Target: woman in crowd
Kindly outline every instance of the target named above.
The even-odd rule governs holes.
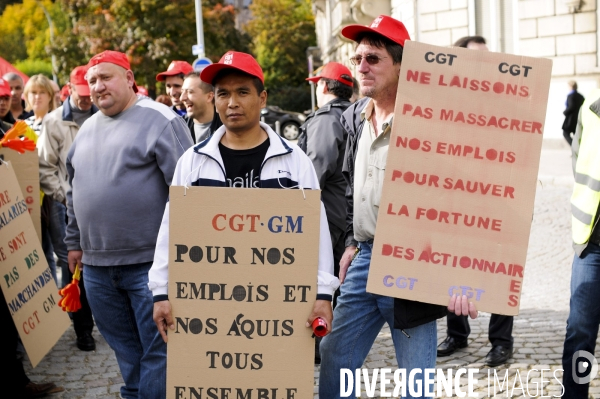
[[[39,74],[31,77],[24,88],[24,95],[26,103],[26,110],[31,111],[35,114],[25,120],[28,125],[39,135],[41,131],[42,122],[44,118],[48,113],[56,108],[54,92],[50,79],[43,75]]]
[[[43,120],[48,113],[56,108],[54,92],[50,79],[43,75],[39,74],[31,77],[25,86],[24,93],[27,111],[33,111],[33,115],[25,120],[38,136],[41,134]],[[49,214],[51,206],[49,197],[44,196],[42,200],[41,207],[42,237],[42,245],[45,256],[54,278],[57,283],[56,268],[49,229]]]

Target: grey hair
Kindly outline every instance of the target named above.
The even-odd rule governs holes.
[[[24,82],[21,76],[14,72],[9,72],[5,74],[4,73],[3,78],[4,80],[11,81],[20,80],[22,84]]]

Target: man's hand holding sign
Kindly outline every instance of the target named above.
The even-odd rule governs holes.
[[[452,313],[454,313],[458,316],[465,315],[463,316],[469,315],[473,319],[478,318],[478,312],[474,303],[468,301],[468,297],[465,295],[460,296],[452,295],[449,301],[448,306],[448,310]]]

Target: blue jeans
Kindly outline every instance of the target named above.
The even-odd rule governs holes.
[[[83,274],[88,298],[98,329],[109,345],[114,350],[125,385],[121,389],[122,398],[161,399],[166,398],[166,347],[153,321],[153,298],[148,286],[148,272],[153,262],[140,264],[119,266],[85,266]]]
[[[594,244],[589,244],[580,257],[575,255],[572,267],[570,309],[568,320],[562,360],[563,368],[563,384],[565,391],[563,398],[588,398],[589,383],[576,383],[574,377],[586,377],[590,372],[583,373],[573,372],[573,355],[578,351],[585,351],[594,356],[595,347],[600,323],[600,247]],[[580,361],[575,364],[576,368],[584,358],[579,356]]]
[[[405,330],[410,337],[406,337],[400,330],[394,329],[394,298],[367,293],[366,286],[372,251],[372,244],[361,242],[359,246],[360,251],[349,267],[334,313],[333,328],[330,334],[324,337],[320,345],[321,363],[319,385],[319,397],[326,399],[340,398],[340,369],[345,368],[352,370],[362,367],[371,347],[383,325],[387,322],[390,327],[395,348],[398,367],[406,369],[406,377],[413,368],[435,368],[436,362],[437,329],[435,320],[414,328]],[[407,386],[407,398],[411,396]],[[433,384],[430,384],[430,391],[433,392]],[[416,374],[422,380],[423,374]]]

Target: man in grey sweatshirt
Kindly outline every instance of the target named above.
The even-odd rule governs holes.
[[[137,87],[126,55],[115,51],[106,51],[93,57],[88,64],[87,80],[93,102],[101,110],[84,123],[72,145],[67,158],[67,168],[71,190],[67,192],[68,223],[65,241],[67,245],[69,268],[73,271],[76,264],[85,265],[84,277],[88,300],[100,332],[115,352],[125,384],[121,389],[122,398],[165,398],[166,360],[165,345],[153,323],[153,298],[148,286],[148,272],[151,267],[160,223],[177,160],[192,144],[188,129],[183,120],[167,107],[150,99],[136,96]]]

